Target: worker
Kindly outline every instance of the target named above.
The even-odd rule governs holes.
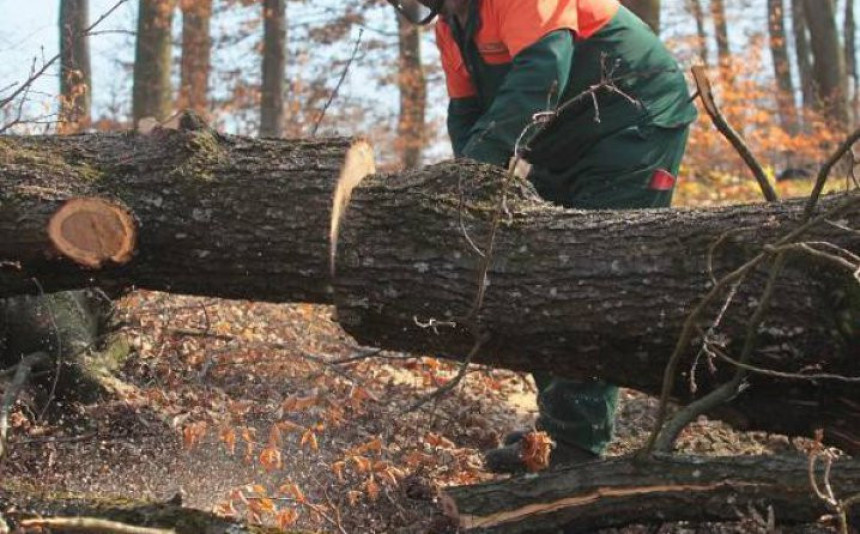
[[[506,167],[511,164],[515,149],[531,166],[528,178],[542,198],[570,209],[623,209],[669,207],[690,127],[697,114],[681,69],[650,27],[616,0],[388,0],[404,16],[418,25],[436,20],[436,37],[449,95],[447,125],[455,156]],[[551,467],[587,461],[603,454],[612,436],[618,393],[617,387],[599,380],[572,380],[544,372],[533,373],[538,391],[537,429],[547,432],[556,445],[551,455]],[[489,471],[511,473],[524,471],[520,448],[525,431],[508,433],[501,446],[485,453],[485,463]],[[520,136],[527,129],[535,135]]]

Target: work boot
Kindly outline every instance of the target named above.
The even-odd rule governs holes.
[[[523,432],[520,436],[520,440],[485,452],[484,455],[485,467],[490,472],[502,474],[520,474],[528,471],[522,459],[521,444],[523,436],[529,432]],[[591,452],[578,447],[561,443],[556,443],[550,455],[550,463],[549,470],[596,460],[599,456]]]

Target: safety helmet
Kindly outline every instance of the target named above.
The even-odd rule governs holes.
[[[444,0],[430,0],[423,2],[416,0],[387,0],[396,10],[408,20],[414,24],[425,25],[432,21],[438,15]]]

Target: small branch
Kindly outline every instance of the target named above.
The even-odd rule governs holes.
[[[73,518],[44,518],[24,520],[20,522],[23,528],[41,528],[54,529],[72,532],[78,532],[112,534],[175,534],[175,529],[165,529],[140,527],[102,519],[81,517]]]
[[[831,170],[844,154],[851,150],[851,148],[860,138],[860,127],[847,137],[820,169],[816,181],[805,208],[805,216],[808,220],[812,215]]]
[[[49,356],[43,352],[38,352],[26,356],[22,361],[17,364],[15,374],[11,383],[5,392],[0,407],[0,460],[5,455],[8,430],[8,423],[9,413],[17,400],[21,390],[31,374],[33,367],[49,361]]]
[[[680,432],[692,421],[701,414],[729,401],[740,392],[747,371],[738,366],[732,379],[703,397],[687,406],[665,425],[654,443],[654,449],[658,452],[670,452]],[[783,270],[785,262],[785,254],[778,254],[774,260],[767,283],[758,306],[747,324],[746,335],[739,362],[745,365],[750,358],[755,347],[759,327],[770,304],[776,285],[776,281]]]
[[[330,95],[323,108],[312,130],[311,137],[316,137],[318,129],[322,122],[328,109],[339,92],[340,89],[359,50],[364,30],[365,29],[361,28],[351,55],[347,62],[336,86]]]
[[[763,195],[768,202],[778,201],[778,196],[769,181],[763,169],[749,148],[740,136],[728,123],[714,101],[710,82],[707,77],[704,66],[693,66],[691,70],[701,99],[708,114],[717,128],[736,150],[752,172],[761,189]]]
[[[648,455],[652,453],[657,439],[666,420],[669,400],[673,389],[677,368],[691,341],[696,328],[697,321],[708,305],[725,290],[737,281],[742,280],[755,268],[773,254],[763,248],[763,251],[718,281],[689,314],[683,325],[681,333],[664,371],[663,382],[655,425],[647,444],[642,453]],[[807,221],[777,241],[773,246],[778,247],[791,243],[818,225],[842,214],[856,207],[860,202],[860,197],[854,196],[847,199],[827,212]]]

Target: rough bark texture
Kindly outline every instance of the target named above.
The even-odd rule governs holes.
[[[85,31],[89,24],[88,0],[62,0],[60,4],[60,67],[61,121],[64,125],[64,131],[68,132],[88,127],[90,123],[91,103],[91,74],[88,38]]]
[[[181,6],[182,14],[182,46],[179,109],[190,109],[202,116],[206,116],[208,109],[208,91],[212,42],[210,35],[210,23],[212,12],[212,0],[182,0]]]
[[[175,0],[140,0],[139,5],[133,88],[133,118],[136,123],[144,118],[152,117],[160,121],[167,119],[171,112],[172,101],[171,86],[171,30]]]
[[[421,165],[425,136],[426,81],[421,59],[421,27],[411,23],[404,17],[396,15],[398,23],[399,53],[398,86],[400,90],[400,113],[398,123],[398,147],[401,152],[401,160],[404,167],[410,170]]]
[[[284,119],[285,67],[286,61],[286,0],[264,0],[263,7],[264,26],[262,68],[261,105],[261,115],[260,136],[265,137],[279,137],[283,135]]]
[[[831,511],[813,492],[809,480],[808,460],[799,457],[667,458],[636,463],[626,458],[596,462],[564,470],[473,486],[450,488],[444,493],[449,515],[464,529],[474,532],[517,534],[545,532],[588,532],[635,523],[660,523],[689,520],[699,522],[739,521],[739,515],[753,508],[766,518],[770,506],[780,527],[794,523],[812,523]],[[842,461],[835,464],[831,478],[835,495],[844,499],[860,492],[860,462]],[[822,474],[819,464],[819,485]]]
[[[0,516],[5,517],[12,529],[22,520],[43,517],[84,517],[99,518],[142,527],[173,529],[178,534],[274,534],[284,532],[275,528],[250,525],[218,516],[197,509],[185,508],[179,503],[135,500],[118,497],[97,497],[46,493],[35,488],[16,488],[0,486]]]
[[[39,293],[32,279],[37,278],[45,292],[80,287],[83,280],[111,292],[131,286],[177,292],[259,300],[328,302],[328,239],[333,191],[352,147],[366,169],[372,170],[372,151],[367,143],[340,138],[305,141],[260,140],[221,136],[205,128],[200,130],[157,130],[150,135],[121,133],[58,137],[11,137],[0,140],[0,237],[0,297],[24,292]],[[84,269],[44,247],[46,223],[67,199],[81,196],[102,197],[129,208],[139,222],[138,253],[127,266],[97,271]]]
[[[360,179],[373,163],[358,165],[358,172],[345,176],[336,196],[334,212],[351,194],[341,233],[334,293],[329,286],[328,237],[334,179],[351,164],[343,160],[352,143],[347,140],[311,141],[254,140],[221,136],[205,131],[157,131],[151,136],[120,134],[67,137],[10,138],[0,141],[0,170],[6,182],[0,192],[0,297],[34,290],[33,277],[48,291],[94,284],[107,288],[140,287],[185,293],[275,301],[331,302],[334,295],[339,321],[360,343],[461,359],[474,343],[467,328],[419,328],[416,321],[456,319],[468,313],[476,293],[479,259],[462,235],[461,223],[479,244],[485,240],[502,171],[486,165],[451,162],[408,173]],[[523,183],[510,196],[488,278],[489,285],[480,315],[480,329],[490,337],[474,361],[520,370],[550,370],[570,377],[599,377],[651,393],[659,392],[664,368],[685,317],[712,283],[707,268],[708,249],[723,237],[713,256],[715,276],[724,274],[800,224],[801,202],[708,209],[598,212],[566,211],[543,202]],[[860,377],[857,336],[859,297],[851,275],[803,256],[792,256],[772,309],[761,329],[754,364],[785,371],[828,372]],[[764,379],[754,374],[749,388],[732,403],[735,424],[795,434],[808,434],[813,427],[825,427],[827,439],[860,450],[860,389],[855,384]],[[102,196],[127,205],[140,221],[138,256],[125,266],[92,272],[44,256],[41,250],[28,246],[63,199],[75,195]],[[731,353],[739,341],[760,294],[766,271],[755,271],[738,293],[717,334]],[[717,359],[718,372],[712,375],[704,361],[696,371],[697,394],[703,394],[731,374],[732,366]],[[860,237],[824,224],[809,239],[832,241],[857,253]],[[689,371],[698,346],[693,345],[681,365],[674,396],[683,401],[691,399]],[[839,218],[848,226],[860,226],[856,209]],[[369,148],[359,144],[351,153],[357,161],[368,159]],[[700,325],[706,330],[716,313],[717,303]],[[823,204],[830,207],[841,199],[829,198]]]
[[[726,239],[714,254],[714,272],[720,277],[799,224],[802,203],[695,210],[658,210],[627,212],[582,212],[552,208],[525,188],[507,200],[510,215],[499,233],[479,326],[490,337],[474,361],[518,370],[546,370],[573,377],[598,377],[654,394],[685,317],[711,285],[707,264],[708,249],[731,228],[744,230]],[[495,187],[502,179],[500,171],[484,166],[449,164],[410,173],[365,179],[354,191],[343,224],[335,285],[339,321],[359,342],[413,352],[429,352],[461,359],[474,346],[470,328],[419,328],[417,322],[451,321],[468,314],[476,294],[479,259],[460,231],[460,187],[466,194],[463,225],[478,244],[485,240]],[[760,330],[756,364],[785,371],[818,368],[860,377],[856,283],[848,272],[836,272],[805,257],[796,256],[781,279],[773,310]],[[860,445],[860,389],[857,385],[765,380],[754,375],[750,387],[731,404],[744,416],[734,422],[796,434],[808,434],[815,425],[826,427],[830,438],[854,449]],[[743,339],[744,327],[760,296],[766,272],[759,270],[742,286],[719,331],[730,351]],[[699,345],[693,345],[681,366],[674,394],[681,400],[691,399],[689,370]],[[712,375],[705,364],[696,374],[699,395],[730,375],[732,367],[718,360],[719,373]],[[860,247],[859,237],[823,229],[812,238],[838,242],[856,252]],[[705,329],[717,313],[713,309],[700,324]],[[860,223],[856,208],[847,220]]]
[[[656,34],[660,34],[660,14],[661,4],[660,0],[624,0],[621,2],[652,28]]]
[[[794,101],[794,87],[791,75],[791,69],[785,29],[785,15],[784,0],[768,0],[769,41],[778,93],[777,97],[782,125],[789,133],[797,133],[797,113]]]
[[[849,116],[846,95],[845,63],[844,52],[839,43],[839,36],[836,21],[834,0],[804,0],[805,16],[810,33],[810,40],[814,63],[814,75],[816,95],[816,108],[824,112],[836,124],[845,127],[848,123]]]

